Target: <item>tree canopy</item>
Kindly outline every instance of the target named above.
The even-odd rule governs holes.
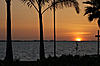
[[[52,0],[20,0],[23,2],[27,4],[29,6],[27,7],[32,7],[33,6],[39,13],[38,7],[35,6],[40,4],[39,3],[41,4],[41,8],[42,7],[46,4],[48,3],[47,9],[46,7],[42,12],[42,14],[47,10],[50,8],[50,10],[51,8],[52,10],[54,3],[57,10],[59,7],[60,9],[64,7],[64,6],[67,7],[74,7],[75,8],[77,13],[79,13],[79,2],[78,4],[77,0],[55,0],[55,4],[54,1]]]
[[[100,26],[100,0],[91,0],[89,1],[83,2],[84,4],[88,4],[90,6],[85,7],[85,12],[84,16],[88,14],[88,18],[90,22],[91,22],[96,19],[98,23],[99,28]]]

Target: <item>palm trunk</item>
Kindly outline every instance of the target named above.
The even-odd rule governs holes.
[[[39,14],[40,26],[40,58],[42,61],[45,57],[44,47],[43,34],[43,29],[42,18],[41,9],[41,5],[39,3]]]
[[[54,57],[56,57],[56,34],[55,23],[55,0],[54,1]]]
[[[10,6],[10,0],[8,0],[7,3],[7,42],[6,51],[6,55],[5,60],[9,62],[13,61],[13,56],[12,47],[11,34],[11,19]]]

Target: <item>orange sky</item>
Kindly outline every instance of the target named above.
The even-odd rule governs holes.
[[[96,22],[95,21],[91,23],[90,24],[87,17],[89,16],[83,16],[84,12],[84,7],[86,6],[81,3],[86,0],[79,0],[80,4],[80,10],[81,10],[80,14],[76,14],[75,10],[72,6],[72,8],[66,8],[58,10],[56,10],[56,28],[57,40],[66,40],[68,41],[75,40],[75,38],[82,38],[82,40],[96,40],[95,35],[96,34],[98,29],[99,29]],[[11,8],[12,12],[12,39],[17,40],[35,40],[39,39],[39,25],[38,14],[34,8],[28,8],[27,5],[22,4],[20,1],[16,0],[12,0],[12,7],[11,5],[12,9]],[[44,32],[44,39],[48,40],[52,40],[53,38],[53,12],[49,10],[43,14],[43,18]],[[0,0],[0,40],[6,39],[6,2],[5,4],[4,0]]]

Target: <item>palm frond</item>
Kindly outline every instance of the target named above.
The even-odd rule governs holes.
[[[89,14],[88,17],[88,18],[90,22],[94,20],[92,19],[100,18],[100,12],[96,12],[96,13]]]
[[[36,4],[35,3],[39,4],[40,2],[41,7],[47,3],[50,3],[48,2],[52,0],[21,0],[22,2],[27,4],[28,6],[32,5],[32,3]]]
[[[20,0],[25,3],[30,2],[30,1],[35,2],[34,0]]]
[[[82,3],[87,4],[93,5],[94,3],[90,1],[87,1]]]
[[[88,19],[90,22],[96,19],[98,19],[98,22],[97,20],[99,28],[100,26],[100,0],[89,0],[91,1],[82,2],[85,4],[90,4],[90,6],[84,8],[87,8],[85,10],[85,12],[84,17],[87,13],[88,15]]]
[[[44,4],[45,6],[45,3],[49,3],[50,0],[41,0],[41,4]]]
[[[98,25],[100,29],[100,17],[98,20]]]
[[[55,4],[56,9],[60,8],[61,9],[64,7],[74,7],[75,8],[77,13],[79,13],[79,3],[75,0],[56,0],[55,3],[53,1],[52,4]],[[52,6],[51,9],[53,8]]]
[[[95,7],[87,6],[89,7],[84,7],[86,8],[85,11],[84,17],[86,14],[92,13],[96,13],[94,12],[98,9]]]
[[[79,11],[80,11],[78,2],[77,1],[73,3],[77,13],[79,13]]]
[[[32,3],[36,2],[34,1],[36,0],[21,0],[24,4],[28,4],[26,5],[31,8],[32,7]]]
[[[88,19],[90,22],[93,21],[93,15],[91,14],[89,14]]]

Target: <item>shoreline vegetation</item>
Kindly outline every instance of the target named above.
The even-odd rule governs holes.
[[[8,65],[12,66],[16,66],[20,65],[23,66],[21,65],[26,66],[100,66],[100,56],[96,55],[86,55],[82,56],[76,55],[75,56],[69,55],[63,55],[59,57],[54,57],[48,56],[50,57],[43,59],[45,60],[39,60],[39,59],[36,61],[20,61],[20,59],[17,59],[12,62],[13,63],[8,63],[4,61],[1,60],[0,62],[0,66],[10,66]]]
[[[40,40],[12,40],[12,42],[40,42]],[[69,41],[63,40],[59,40],[55,42],[77,42],[75,41]],[[98,42],[94,40],[90,40],[92,41],[76,41],[79,42]],[[54,42],[54,40],[44,40],[44,42]],[[8,42],[5,40],[0,40],[0,42]]]

